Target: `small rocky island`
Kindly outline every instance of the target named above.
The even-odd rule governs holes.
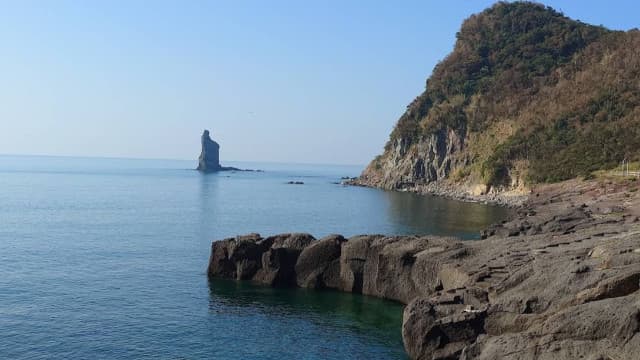
[[[198,166],[196,170],[206,173],[225,171],[252,171],[263,172],[260,170],[253,170],[241,169],[233,167],[225,167],[220,164],[220,158],[219,154],[220,146],[218,143],[211,139],[209,130],[204,130],[204,131],[201,137],[201,153],[198,160]]]
[[[219,151],[220,147],[219,144],[211,139],[209,130],[204,130],[204,131],[201,137],[201,153],[199,157],[199,161],[198,165],[197,170],[205,172],[214,172],[219,171],[223,169],[219,161]]]

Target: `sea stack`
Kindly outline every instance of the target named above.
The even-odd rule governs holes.
[[[220,147],[219,144],[211,139],[210,134],[208,130],[204,130],[204,131],[201,137],[201,153],[199,157],[199,162],[197,170],[205,172],[214,172],[222,170],[219,160],[219,151]]]

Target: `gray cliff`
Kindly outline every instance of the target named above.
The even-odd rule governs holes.
[[[208,130],[204,130],[201,139],[201,147],[202,145],[201,153],[199,157],[199,162],[197,170],[205,172],[213,172],[223,170],[220,164],[219,157],[219,151],[220,147],[218,143],[214,141],[210,138],[210,134]]]

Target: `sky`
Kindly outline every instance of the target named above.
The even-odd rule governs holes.
[[[391,130],[406,107],[422,90],[434,66],[452,50],[456,33],[465,18],[490,6],[494,1],[474,0],[422,1],[177,1],[63,1],[0,0],[0,154],[16,154],[176,159],[197,159],[201,132],[208,128],[221,146],[221,161],[259,161],[364,165],[381,152]],[[577,20],[621,30],[639,27],[637,1],[564,0],[543,2]]]

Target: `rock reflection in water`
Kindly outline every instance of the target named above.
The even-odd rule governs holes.
[[[365,355],[364,351],[383,356],[374,358],[406,358],[402,348],[401,327],[403,305],[395,302],[349,293],[303,289],[278,289],[242,282],[218,279],[209,279],[210,295],[209,312],[224,322],[246,321],[247,334],[243,334],[250,341],[248,334],[254,331],[249,322],[256,318],[262,318],[261,326],[268,323],[270,327],[256,331],[278,331],[269,335],[279,337],[282,343],[276,352],[282,355],[298,356],[303,353],[313,358],[321,351],[328,358],[339,358],[344,351],[352,351],[352,355],[358,354]],[[338,343],[330,344],[320,344],[329,340],[320,338],[316,340],[319,344],[317,349],[286,348],[285,344],[310,343],[309,337],[317,336],[326,338],[326,334],[335,334]],[[349,337],[349,341],[344,341],[352,348],[355,343],[358,348],[341,349],[340,339]],[[262,342],[258,347],[265,348]]]
[[[420,195],[412,193],[392,191],[385,192],[388,205],[388,214],[397,223],[409,228],[417,234],[430,234],[445,235],[454,233],[465,234],[460,236],[467,239],[476,239],[480,237],[478,230],[487,224],[500,221],[508,217],[511,211],[507,208],[477,203],[464,202],[426,195]]]

